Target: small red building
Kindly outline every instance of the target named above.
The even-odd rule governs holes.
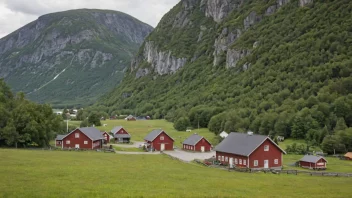
[[[84,128],[78,128],[74,130],[68,134],[63,136],[62,135],[58,135],[56,139],[56,145],[57,147],[66,148],[89,149],[97,149],[102,148],[104,138],[101,132],[97,129],[93,127],[88,127]]]
[[[327,161],[324,157],[320,156],[309,155],[305,155],[299,162],[299,166],[303,168],[316,169],[325,169],[327,168],[326,163],[327,165]]]
[[[134,116],[130,115],[126,117],[125,120],[130,121],[136,121],[136,118]]]
[[[113,135],[115,139],[115,142],[125,143],[129,143],[131,138],[131,135],[121,126],[118,126],[114,127],[111,131],[111,132]]]
[[[223,164],[227,164],[231,166],[239,167],[243,167],[255,169],[281,169],[283,162],[283,154],[287,154],[280,147],[267,136],[260,135],[256,135],[251,132],[247,133],[236,133],[232,132],[218,145],[215,147],[216,155],[216,159],[220,161]]]
[[[102,134],[104,138],[104,144],[107,144],[111,141],[109,140],[113,137],[111,135],[104,131],[103,133],[102,131]]]
[[[145,137],[144,139],[147,144],[148,151],[149,150],[155,150],[160,151],[169,150],[173,150],[173,145],[174,141],[167,133],[160,129],[155,129],[157,130],[154,130]]]
[[[346,160],[352,160],[352,152],[347,152],[344,156]]]
[[[196,134],[195,134],[187,138],[183,143],[183,149],[186,150],[202,152],[206,152],[210,151],[212,146],[210,142],[206,139],[203,137]]]

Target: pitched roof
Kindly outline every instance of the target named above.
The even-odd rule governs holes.
[[[117,126],[113,128],[110,132],[114,134],[119,131],[119,130],[123,128],[122,126]]]
[[[267,139],[268,139],[284,153],[286,153],[280,147],[271,140],[268,136],[260,135],[252,134],[254,135],[249,135],[245,133],[239,133],[231,132],[220,144],[215,147],[215,151],[223,152],[227,153],[231,153],[244,156],[248,156],[256,149]]]
[[[323,159],[326,161],[327,161],[324,157],[311,155],[306,155],[301,159],[300,160],[300,161],[307,162],[316,163],[318,160]]]
[[[54,140],[61,140],[67,135],[57,135],[56,139]]]
[[[77,129],[79,130],[87,136],[94,141],[95,140],[104,139],[103,135],[102,134],[99,130],[94,127],[83,127],[85,128],[81,128]]]
[[[115,134],[114,137],[117,138],[131,138],[131,135],[129,134]]]
[[[183,142],[183,144],[191,145],[195,145],[204,137],[197,135],[199,134],[194,134],[192,135]],[[204,138],[209,144],[210,142]]]
[[[144,140],[151,141],[153,141],[157,136],[163,132],[168,136],[174,141],[172,137],[169,136],[166,132],[161,129],[156,129],[154,130],[145,137]]]
[[[348,152],[343,156],[345,157],[352,158],[352,152]]]

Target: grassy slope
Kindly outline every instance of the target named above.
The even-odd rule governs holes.
[[[129,196],[138,197],[266,197],[327,197],[347,197],[350,193],[350,178],[335,178],[287,175],[257,174],[252,174],[232,172],[202,167],[173,160],[165,156],[121,155],[87,152],[28,151],[22,150],[0,150],[1,161],[0,166],[0,197],[125,197]]]

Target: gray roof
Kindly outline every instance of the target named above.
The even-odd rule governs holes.
[[[104,133],[102,133],[97,129],[93,127],[85,127],[83,128],[79,128],[80,131],[86,135],[91,139],[94,141],[95,140],[104,139],[103,134]]]
[[[114,137],[117,138],[131,138],[131,135],[129,134],[115,134]]]
[[[111,133],[115,134],[117,132],[122,128],[124,127],[121,126],[118,126],[114,127],[111,131]]]
[[[204,137],[197,135],[199,134],[194,134],[192,135],[183,142],[183,144],[191,145],[195,145]]]
[[[268,138],[272,141],[274,145],[276,145],[268,136],[260,135],[252,134],[254,135],[249,135],[246,133],[237,133],[231,132],[220,144],[215,147],[215,151],[216,151],[235,154],[244,156],[248,156],[257,148]],[[281,149],[281,148],[277,146],[284,154],[286,152]]]
[[[145,137],[144,140],[151,141],[152,141],[162,132],[164,131],[162,129],[156,129],[154,130]],[[165,134],[167,135],[173,140],[165,131],[164,130]]]
[[[301,161],[315,163],[322,158],[326,161],[327,161],[324,157],[311,155],[306,155],[301,159],[299,160]]]
[[[63,138],[67,135],[57,135],[56,139],[54,140],[63,140]]]

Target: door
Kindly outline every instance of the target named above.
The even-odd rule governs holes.
[[[79,148],[79,144],[75,144],[75,148]]]
[[[205,151],[205,147],[203,146],[201,146],[201,152],[204,152]]]
[[[231,158],[233,157],[229,158],[229,164],[230,168],[233,168],[233,158]]]
[[[269,168],[269,160],[264,160],[264,168]]]
[[[160,151],[164,151],[165,149],[165,144],[161,144],[160,147]]]

